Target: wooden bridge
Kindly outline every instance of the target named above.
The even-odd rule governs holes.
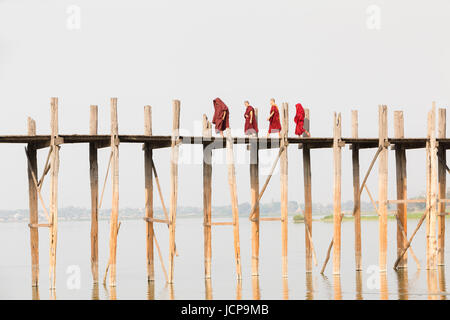
[[[168,283],[174,283],[174,259],[177,254],[175,238],[178,184],[178,154],[180,144],[203,144],[204,258],[205,278],[210,279],[212,258],[211,241],[213,226],[232,226],[234,231],[234,242],[237,278],[241,279],[238,202],[237,197],[233,144],[246,144],[250,153],[251,211],[249,218],[252,224],[252,276],[259,276],[259,227],[261,221],[280,221],[282,233],[282,275],[287,278],[288,186],[288,147],[293,145],[302,150],[304,179],[305,271],[311,273],[317,261],[313,244],[310,150],[317,148],[332,148],[334,168],[334,231],[321,272],[323,273],[332,252],[333,274],[340,274],[341,248],[341,224],[343,216],[341,209],[341,153],[344,146],[349,144],[352,154],[354,197],[355,255],[355,270],[362,270],[361,226],[360,197],[365,188],[379,216],[379,267],[381,272],[385,272],[387,267],[387,228],[388,204],[397,204],[397,258],[394,269],[407,267],[407,250],[418,263],[411,246],[411,242],[422,224],[426,220],[427,248],[427,269],[434,269],[444,264],[445,213],[446,195],[446,151],[450,146],[450,139],[446,139],[446,109],[438,109],[438,126],[436,135],[436,108],[434,102],[428,114],[428,133],[426,138],[404,138],[403,111],[394,111],[394,138],[389,138],[387,134],[388,115],[386,106],[379,106],[379,136],[375,138],[358,138],[358,111],[352,111],[352,136],[347,138],[341,136],[341,114],[334,114],[333,137],[325,138],[289,137],[288,132],[289,115],[287,102],[282,104],[281,113],[282,125],[281,138],[232,137],[229,128],[225,137],[213,137],[211,122],[203,115],[203,136],[180,136],[180,101],[174,99],[172,132],[170,136],[152,136],[152,118],[150,106],[144,106],[144,135],[118,135],[117,98],[111,98],[111,135],[98,135],[98,106],[90,106],[90,135],[60,135],[58,128],[58,98],[51,98],[51,135],[36,135],[36,121],[28,118],[28,135],[0,136],[0,143],[12,143],[25,144],[28,163],[31,256],[32,260],[32,286],[38,286],[39,280],[39,228],[48,228],[50,235],[50,288],[54,289],[56,285],[56,258],[58,215],[58,191],[59,153],[63,145],[85,143],[89,145],[91,200],[91,258],[93,282],[99,282],[98,257],[98,217],[109,173],[112,180],[112,206],[110,220],[109,260],[104,282],[109,270],[109,285],[114,287],[116,283],[116,259],[117,237],[119,230],[119,145],[123,143],[143,143],[145,194],[145,209],[147,264],[147,281],[154,281],[154,247],[156,247]],[[231,221],[212,221],[211,204],[212,151],[220,148],[226,148],[228,173],[232,207]],[[406,150],[419,148],[426,150],[427,193],[425,200],[407,200]],[[259,217],[259,203],[278,163],[280,161],[281,213],[280,217]],[[171,148],[170,181],[170,197],[167,210],[153,158],[153,149]],[[261,190],[259,183],[259,149],[278,148],[279,153]],[[408,239],[407,220],[407,203],[420,201],[426,203],[426,210],[416,228]],[[169,251],[168,272],[164,265],[159,246],[153,227],[156,222],[166,224],[169,229]],[[397,199],[387,199],[388,175],[388,149],[395,151]],[[97,152],[99,148],[111,148],[111,154],[101,193],[99,187]],[[376,148],[371,164],[367,169],[361,184],[360,179],[359,149]],[[366,184],[367,178],[378,160],[378,201],[374,200]],[[153,216],[153,190],[155,183],[166,219],[158,219]],[[37,151],[44,148],[49,149],[43,172],[39,178],[37,167]],[[45,203],[41,192],[46,174],[50,175],[49,208]],[[44,223],[38,221],[38,209],[39,203],[48,219]],[[309,127],[309,110],[306,109],[306,123]]]

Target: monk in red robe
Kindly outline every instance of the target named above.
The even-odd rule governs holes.
[[[305,112],[301,104],[297,102],[296,107],[296,114],[294,118],[294,121],[296,124],[295,134],[299,136],[302,136],[303,133],[306,133],[307,136],[310,137],[310,134],[304,127]]]
[[[280,117],[278,108],[276,104],[275,103],[275,99],[272,98],[270,101],[271,106],[270,115],[268,119],[270,125],[269,126],[267,137],[272,133],[277,133],[277,131],[279,136],[281,139],[281,132],[280,134],[281,128]]]
[[[229,129],[229,110],[227,106],[225,104],[220,98],[217,98],[213,100],[213,102],[215,111],[213,116],[212,123],[216,125],[215,126],[216,133],[220,133],[220,134],[223,138],[223,131],[225,131],[228,127]]]
[[[258,128],[254,109],[249,103],[249,101],[245,101],[244,103],[246,107],[246,110],[244,115],[245,121],[245,126],[244,131],[246,135],[256,135],[258,132]]]

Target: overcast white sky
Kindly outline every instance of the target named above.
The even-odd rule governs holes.
[[[195,134],[204,112],[212,116],[212,99],[220,96],[231,109],[231,126],[237,130],[243,127],[243,101],[247,99],[260,110],[260,128],[266,132],[270,98],[274,97],[280,105],[284,100],[290,104],[290,135],[294,133],[294,106],[298,101],[311,110],[311,133],[315,136],[332,136],[333,111],[342,112],[343,136],[351,136],[351,109],[359,109],[360,137],[377,137],[378,104],[387,104],[389,109],[389,136],[393,135],[393,110],[405,110],[405,133],[407,137],[424,137],[426,133],[426,114],[434,99],[439,107],[447,107],[450,100],[450,2],[446,0],[420,1],[333,0],[305,1],[166,0],[162,1],[62,1],[0,0],[0,135],[26,133],[26,117],[30,116],[36,119],[38,134],[49,133],[49,102],[52,95],[60,98],[60,130],[62,134],[89,133],[89,104],[99,104],[99,133],[109,133],[109,97],[118,97],[120,134],[143,134],[143,105],[152,104],[154,134],[170,134],[172,99],[181,99],[181,127],[186,133]],[[60,206],[90,207],[88,145],[63,145],[61,151]],[[28,208],[26,162],[22,145],[0,145],[0,209]],[[120,148],[120,207],[142,207],[144,203],[143,156],[140,145],[122,144]],[[313,202],[332,202],[332,150],[312,151]],[[202,206],[202,165],[183,163],[179,170],[179,205]],[[412,197],[425,190],[425,150],[408,151],[408,191]],[[289,200],[303,201],[303,181],[301,151],[292,146],[289,152]],[[213,173],[214,205],[224,205],[230,202],[226,165],[216,165]],[[155,151],[155,160],[167,201],[169,196],[169,149]],[[242,163],[237,168],[238,202],[250,201],[248,164]],[[352,199],[351,150],[343,150],[343,201]],[[262,201],[279,201],[279,175],[273,179]],[[395,197],[395,153],[390,152],[389,195]],[[361,156],[361,176],[365,173],[375,150],[363,150]],[[110,150],[104,149],[100,157],[100,180],[104,175]],[[262,169],[269,167],[274,155],[261,151]],[[76,8],[80,9],[80,28],[71,29]],[[377,195],[377,171],[368,181],[372,192]],[[104,208],[110,207],[110,189],[107,189]],[[40,166],[45,161],[46,151],[40,151]],[[240,156],[248,152],[239,146],[236,151]]]

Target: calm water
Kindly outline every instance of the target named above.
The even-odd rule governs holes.
[[[396,222],[389,219],[388,273],[381,276],[375,272],[378,261],[378,221],[362,221],[363,253],[363,272],[354,272],[354,241],[353,222],[345,221],[342,225],[342,269],[340,278],[331,274],[331,259],[323,276],[319,274],[332,234],[332,223],[313,222],[313,238],[319,266],[315,267],[312,274],[306,274],[304,267],[304,224],[289,223],[289,278],[284,280],[281,275],[281,227],[279,222],[261,222],[260,269],[260,278],[251,278],[251,225],[247,218],[240,218],[241,255],[243,279],[240,284],[236,282],[232,226],[217,226],[213,228],[213,248],[212,278],[210,282],[205,282],[203,274],[203,218],[178,218],[177,223],[177,247],[179,254],[175,261],[175,277],[173,286],[167,286],[155,249],[155,269],[156,279],[153,285],[148,285],[146,278],[145,239],[145,222],[141,220],[130,220],[122,221],[118,242],[117,271],[117,289],[105,288],[101,283],[97,288],[92,285],[90,266],[90,222],[60,222],[58,228],[57,282],[55,296],[51,296],[48,287],[48,233],[46,229],[40,229],[40,253],[41,265],[39,290],[32,290],[31,285],[29,231],[26,223],[0,223],[0,299],[30,299],[34,298],[79,299],[247,299],[444,299],[448,297],[449,258],[450,252],[446,250],[446,267],[434,272],[425,271],[425,230],[423,225],[415,238],[412,246],[423,268],[419,271],[410,255],[407,272],[397,273],[392,270],[396,253]],[[104,276],[108,255],[109,223],[100,220],[99,229],[100,280]],[[168,260],[168,228],[160,224],[156,229],[166,268]],[[81,281],[79,288],[71,289],[69,285],[74,268],[80,270]],[[408,220],[408,230],[413,231],[419,220]],[[445,238],[449,244],[449,231]]]

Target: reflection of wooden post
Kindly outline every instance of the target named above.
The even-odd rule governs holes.
[[[312,276],[312,272],[307,272],[306,274],[305,272],[306,280],[306,300],[314,300],[314,285]]]
[[[203,196],[204,218],[204,258],[205,278],[210,280],[211,276],[211,259],[212,255],[211,244],[211,210],[212,188],[212,148],[205,143],[203,145]],[[211,138],[212,134],[212,130],[211,123],[207,119],[206,115],[203,115],[203,137],[207,140]]]
[[[379,268],[380,272],[386,272],[387,242],[387,194],[388,172],[388,161],[387,138],[388,138],[387,131],[387,106],[379,106],[379,147],[382,147],[379,157],[379,233]]]
[[[353,177],[354,199],[354,218],[355,240],[355,266],[357,271],[362,270],[361,243],[361,216],[360,195],[359,191],[360,187],[360,177],[359,154],[359,150],[358,145],[354,144],[352,146],[352,161]],[[358,110],[352,110],[352,138],[357,139],[358,137]]]
[[[58,98],[51,98],[51,146],[52,150],[51,167],[50,203],[50,263],[49,267],[50,283],[50,289],[54,289],[56,285],[56,259],[57,239],[58,205],[58,185],[59,163],[59,145],[57,145],[58,135]]]
[[[227,161],[228,169],[228,178],[230,189],[230,193],[232,206],[233,222],[234,243],[236,264],[237,279],[239,280],[242,279],[241,268],[240,248],[239,227],[239,221],[238,202],[236,186],[236,181],[234,159],[233,146],[233,142],[231,136],[230,129],[227,129],[226,136]]]
[[[177,206],[178,184],[178,165],[179,145],[178,141],[179,137],[180,115],[180,100],[173,100],[173,124],[171,154],[171,199],[169,221],[169,279],[168,283],[173,284],[174,270],[175,242],[175,230],[176,216]]]
[[[205,280],[205,300],[212,300],[213,298],[212,289],[212,285],[211,280],[212,279],[208,278],[206,279]]]
[[[362,291],[363,293],[362,278],[362,272],[359,270],[357,270],[355,274],[356,276],[356,295],[355,299],[358,300],[363,300],[363,296]]]
[[[407,181],[406,158],[406,153],[404,147],[397,145],[395,146],[396,168],[397,196],[397,200],[407,200]],[[407,202],[397,204],[398,215],[397,226],[397,258],[399,256],[407,245],[408,239],[403,236],[402,227],[403,227],[405,235],[407,235]],[[394,111],[394,136],[396,139],[400,139],[404,138],[404,119],[402,111]],[[405,253],[400,261],[398,267],[403,268],[407,267],[407,253]]]
[[[304,187],[304,198],[305,208],[304,213],[305,235],[305,270],[307,273],[312,272],[312,244],[308,235],[308,231],[312,238],[312,201],[311,188],[312,190],[311,181],[311,164],[310,149],[307,144],[303,144],[302,148],[303,158],[303,165]],[[308,119],[308,133],[309,131],[309,126],[310,122],[309,109],[305,109],[305,119]]]
[[[37,189],[33,179],[33,172],[35,177],[38,177],[37,162],[37,153],[35,145],[30,142],[27,147],[29,160],[28,169],[29,195],[30,225],[38,224],[38,208]],[[37,227],[30,227],[31,262],[32,264],[32,286],[36,288],[39,284],[39,232]],[[36,136],[36,124],[34,120],[28,117],[28,136]]]
[[[333,146],[334,168],[334,187],[333,191],[334,197],[334,225],[333,248],[333,274],[340,274],[341,238],[341,131],[341,115],[334,113],[334,127]]]
[[[90,181],[91,195],[91,268],[94,284],[98,283],[98,211],[99,207],[98,202],[98,156],[97,145],[94,141],[89,144]],[[98,135],[98,107],[95,105],[90,105],[90,135]]]
[[[445,265],[445,205],[444,201],[439,203],[438,218],[438,258],[437,265]],[[438,152],[439,159],[438,164],[438,187],[439,199],[446,199],[446,170],[445,166],[446,162],[446,150],[443,146],[439,145]],[[438,118],[438,138],[442,139],[446,137],[446,108],[440,108]]]
[[[398,283],[398,296],[399,300],[408,300],[408,290],[409,286],[408,281],[408,274],[407,270],[399,270],[396,272]]]
[[[427,216],[427,269],[436,269],[437,265],[436,256],[436,251],[437,247],[436,242],[436,200],[437,172],[436,162],[437,154],[436,143],[435,126],[436,121],[435,112],[435,105],[434,101],[432,109],[428,114],[428,130],[427,153],[427,167],[429,171],[429,181],[427,184],[427,191],[429,212]]]
[[[280,148],[284,148],[280,158],[280,174],[281,182],[280,180],[281,190],[281,214],[282,236],[282,276],[287,278],[288,274],[288,160],[287,147],[288,125],[288,104],[283,102],[282,109],[282,120],[281,143]]]
[[[259,276],[259,219],[260,215],[259,204],[259,147],[257,139],[250,138],[250,174],[251,196],[251,208],[255,207],[254,214],[254,220],[252,220],[252,276]],[[255,109],[255,114],[254,121],[258,122],[258,109]],[[258,134],[255,135],[258,137]]]
[[[154,235],[153,214],[153,187],[152,164],[153,149],[150,143],[144,143],[144,165],[145,187],[145,217],[150,219],[146,220],[146,245],[147,267],[147,281],[154,281],[154,250],[153,239]],[[147,137],[152,135],[152,119],[151,106],[144,106],[144,133]]]
[[[110,287],[116,287],[116,262],[117,240],[118,228],[119,194],[119,148],[118,127],[117,104],[117,98],[111,98],[110,102],[111,104],[111,132],[112,166],[112,207],[110,221],[110,255],[109,259],[110,273]],[[114,292],[112,288],[110,292]]]
[[[252,282],[253,296],[253,300],[259,300],[261,299],[260,290],[259,281],[259,277],[252,277]]]

